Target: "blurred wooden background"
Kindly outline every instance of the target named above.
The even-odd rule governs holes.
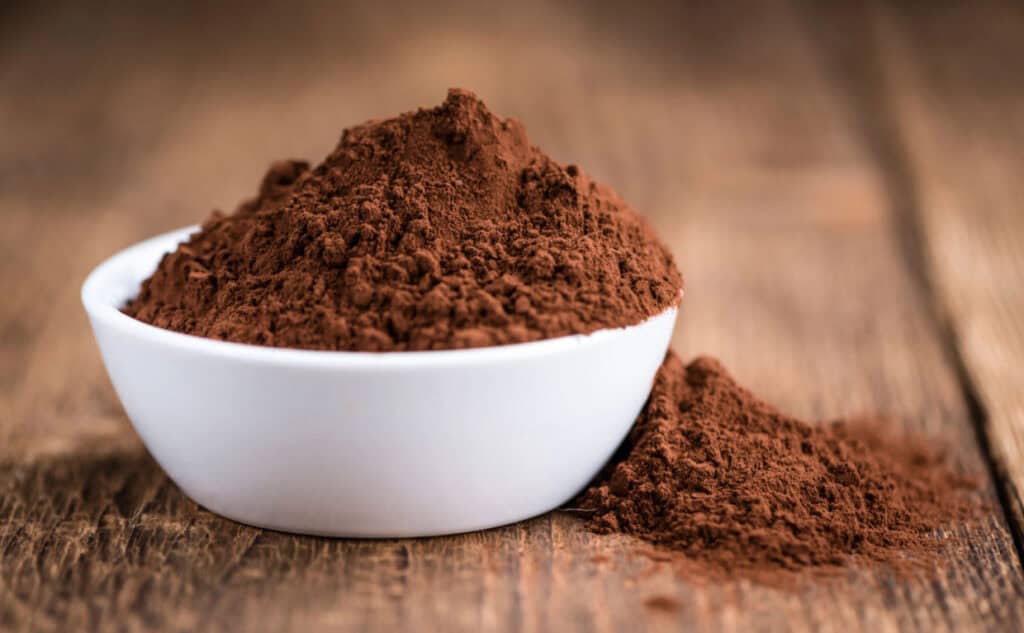
[[[0,536],[0,630],[595,630],[1020,630],[1024,624],[1020,490],[1024,480],[1024,99],[1024,8],[1018,3],[762,2],[722,3],[515,3],[234,3],[1,3],[0,8]],[[535,143],[614,186],[650,218],[674,249],[689,285],[674,345],[685,355],[715,353],[751,388],[796,414],[818,418],[881,409],[912,429],[955,443],[960,467],[982,473],[995,511],[987,521],[941,534],[951,564],[931,578],[897,578],[883,570],[854,570],[833,582],[782,592],[744,583],[703,586],[640,554],[638,542],[586,534],[572,517],[558,513],[499,530],[428,540],[358,541],[298,537],[236,525],[195,507],[167,480],[134,436],[106,378],[76,295],[87,270],[123,245],[200,219],[253,193],[263,168],[276,157],[322,158],[347,125],[441,102],[449,85],[474,89],[499,113],[523,119]]]

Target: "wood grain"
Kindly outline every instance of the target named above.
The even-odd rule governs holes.
[[[885,59],[884,78],[889,102],[900,131],[907,165],[915,184],[917,229],[923,238],[922,255],[933,282],[939,310],[945,318],[962,361],[971,394],[979,399],[979,414],[1018,535],[1018,544],[1024,543],[1024,391],[1024,371],[1020,362],[1024,355],[1024,180],[1024,82],[1024,12],[1011,5],[984,4],[969,11],[964,7],[946,7],[940,11],[921,12],[878,10],[874,19]],[[985,23],[985,33],[970,37],[958,36],[969,23]],[[956,55],[944,53],[950,41],[957,41]]]
[[[741,380],[794,413],[815,418],[883,409],[899,425],[954,442],[960,468],[985,473],[986,466],[931,296],[908,259],[893,192],[877,151],[877,128],[863,125],[865,105],[842,70],[863,33],[833,40],[815,35],[815,16],[781,1],[723,6],[646,5],[627,11],[614,5],[456,6],[447,11],[389,4],[322,11],[300,4],[216,8],[111,6],[8,9],[0,45],[0,259],[0,360],[0,629],[25,630],[638,630],[915,630],[1018,629],[1024,624],[1024,579],[1003,514],[942,533],[950,565],[927,578],[901,578],[879,569],[853,570],[834,581],[783,591],[742,582],[708,585],[680,576],[631,539],[589,535],[573,517],[558,512],[507,528],[446,538],[363,541],[292,536],[238,525],[197,508],[164,475],[139,444],[108,384],[77,301],[77,287],[89,268],[118,247],[202,218],[212,206],[226,208],[250,193],[268,161],[285,156],[322,157],[346,124],[439,101],[448,85],[472,86],[499,112],[523,118],[537,144],[612,184],[650,217],[677,254],[689,286],[675,345],[685,355],[719,355]]]

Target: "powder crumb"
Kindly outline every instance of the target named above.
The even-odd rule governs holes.
[[[166,257],[123,311],[149,324],[189,334],[249,344],[326,350],[387,351],[464,348],[523,342],[637,324],[678,303],[683,283],[670,255],[645,222],[611,190],[591,180],[576,166],[562,166],[531,145],[520,122],[495,116],[471,91],[452,89],[442,105],[346,129],[336,149],[316,168],[302,161],[282,161],[271,166],[254,199],[244,203],[231,215],[215,213],[195,236]]]
[[[685,366],[670,352],[659,372],[650,399],[616,458],[575,503],[588,517],[587,525],[596,532],[632,534],[656,546],[659,560],[673,559],[696,578],[747,578],[770,584],[786,584],[796,572],[830,575],[850,566],[881,563],[898,570],[926,569],[940,562],[937,531],[945,526],[977,517],[983,508],[977,498],[977,481],[951,471],[944,453],[923,442],[887,437],[876,424],[841,421],[815,426],[782,414],[737,384],[716,359],[702,357]]]
[[[681,605],[679,601],[669,596],[663,596],[659,595],[648,598],[644,602],[644,606],[652,610],[667,613],[674,613],[680,611]]]

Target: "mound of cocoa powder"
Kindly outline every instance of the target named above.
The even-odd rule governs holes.
[[[589,527],[601,533],[619,532],[633,535],[668,550],[712,575],[753,577],[770,580],[781,578],[778,572],[818,570],[866,562],[885,563],[897,568],[935,563],[939,544],[934,531],[949,524],[975,517],[982,508],[976,494],[977,482],[951,471],[941,450],[913,439],[888,437],[877,424],[843,422],[815,426],[783,414],[738,385],[715,358],[701,357],[685,366],[670,352],[659,372],[648,403],[615,459],[575,504],[587,514]]]
[[[670,255],[643,220],[609,189],[590,180],[578,167],[561,165],[530,144],[520,122],[496,117],[470,92],[452,89],[443,105],[346,129],[336,149],[315,169],[300,160],[275,164],[264,179],[257,198],[241,205],[233,215],[214,214],[196,235],[165,258],[124,312],[145,322],[176,331],[235,342],[297,348],[374,351],[460,348],[522,342],[636,324],[676,303],[683,283]]]

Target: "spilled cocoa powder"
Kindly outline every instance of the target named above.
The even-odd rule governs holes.
[[[659,372],[648,403],[614,460],[574,504],[586,513],[588,526],[597,532],[631,534],[659,547],[661,556],[674,555],[692,571],[723,577],[744,576],[772,583],[802,571],[826,571],[866,563],[882,563],[899,570],[934,565],[940,545],[934,534],[940,528],[978,516],[977,482],[950,470],[942,451],[923,442],[886,436],[877,423],[841,421],[814,426],[779,412],[737,384],[716,359],[701,357],[684,366],[671,351]]]
[[[336,149],[315,169],[300,160],[275,164],[263,180],[257,199],[244,203],[231,215],[215,213],[189,241],[165,257],[124,311],[137,319],[166,329],[233,342],[309,349],[375,351],[465,348],[522,342],[636,324],[674,305],[683,283],[670,255],[643,220],[609,189],[590,180],[578,167],[560,165],[531,144],[521,123],[495,117],[472,92],[451,89],[443,105],[346,129]]]

